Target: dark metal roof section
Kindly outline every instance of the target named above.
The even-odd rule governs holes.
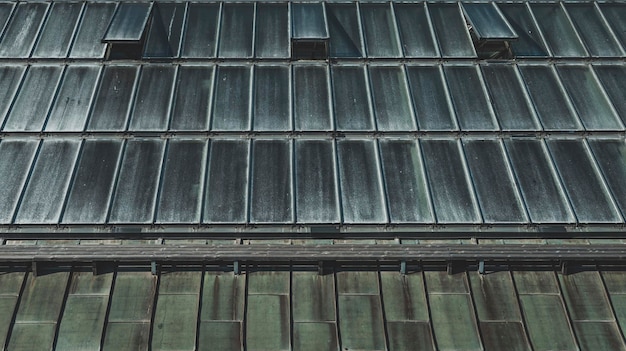
[[[61,349],[162,350],[626,350],[626,249],[626,3],[599,1],[400,1],[12,1],[0,0],[0,348],[11,350]]]

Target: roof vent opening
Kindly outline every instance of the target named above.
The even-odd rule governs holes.
[[[141,59],[143,51],[147,30],[151,17],[153,7],[152,3],[121,3],[117,9],[102,40],[102,42],[107,44],[106,59],[109,60],[134,59]]]
[[[461,3],[466,22],[472,38],[477,55],[481,59],[510,59],[514,57],[513,51],[511,49],[511,42],[518,40],[518,35],[505,18],[501,11],[495,3]]]
[[[292,14],[291,56],[295,60],[322,60],[328,58],[329,50],[329,43],[328,27],[325,14],[325,9],[323,3],[293,3],[291,8]]]

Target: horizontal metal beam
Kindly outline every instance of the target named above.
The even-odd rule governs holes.
[[[457,261],[474,262],[486,261],[503,262],[517,262],[563,261],[596,262],[617,261],[626,263],[626,245],[428,245],[394,245],[390,244],[362,245],[257,245],[71,245],[40,246],[26,245],[0,245],[0,263],[49,262],[65,263],[118,262],[132,263],[147,262],[274,262],[306,262],[335,261],[364,262],[400,262],[404,261],[437,262]]]

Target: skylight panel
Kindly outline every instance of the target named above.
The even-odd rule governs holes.
[[[82,11],[83,4],[79,3],[54,3],[51,8],[48,16],[33,54],[33,57],[46,58],[64,58],[67,54],[75,31],[76,25]]]
[[[600,13],[594,3],[578,3],[576,4],[567,4],[566,8],[584,43],[592,56],[624,56],[625,54],[603,19],[601,18]]]
[[[255,21],[255,56],[259,58],[285,58],[289,57],[289,14],[287,4],[257,4],[257,15]]]
[[[109,59],[138,59],[142,56],[143,45],[145,38],[146,28],[152,12],[152,3],[122,3],[118,8],[101,42],[109,44],[106,57]]]
[[[43,20],[48,9],[49,5],[45,3],[31,3],[23,2],[18,4],[9,22],[6,26],[4,33],[0,42],[0,57],[26,57],[30,54]]]
[[[456,4],[433,4],[428,6],[429,11],[434,29],[437,37],[442,56],[445,57],[477,57],[467,29],[459,9]]]
[[[292,58],[297,59],[323,59],[328,57],[328,45],[329,35],[323,3],[293,3],[291,7],[292,22],[291,30]]]
[[[512,50],[516,57],[541,56],[548,56],[548,53],[543,43],[542,37],[538,28],[528,8],[525,4],[501,4],[500,8],[504,14],[508,22],[513,28],[519,36],[518,40],[511,42]]]
[[[478,40],[514,40],[519,37],[507,21],[495,3],[462,3],[462,7],[471,29]]]
[[[330,56],[335,57],[349,57],[353,58],[363,57],[364,53],[361,33],[357,9],[355,5],[346,3],[329,4],[327,7],[327,15],[330,39]]]

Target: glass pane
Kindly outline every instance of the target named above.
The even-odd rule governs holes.
[[[203,222],[245,222],[247,218],[248,176],[249,142],[244,140],[213,140],[211,144],[211,152],[209,160]]]
[[[328,84],[328,71],[327,66],[316,66],[306,65],[306,66],[293,66],[293,82],[294,86],[293,91],[294,96],[293,98],[296,130],[329,130],[333,129]]]
[[[68,272],[56,272],[35,277],[32,273],[29,273],[22,293],[18,311],[15,318],[16,325],[21,322],[24,323],[56,323],[59,317],[64,300],[69,274]],[[40,333],[34,333],[30,336],[36,335]]]
[[[532,16],[525,3],[516,4],[511,3],[507,4],[498,4],[508,22],[518,35],[518,39],[510,43],[513,51],[517,57],[534,56],[548,56],[547,52],[542,42],[541,35],[533,20]]]
[[[619,65],[611,66],[610,64],[605,66],[594,66],[594,70],[602,84],[606,93],[610,97],[612,105],[614,106],[617,112],[621,117],[623,122],[626,124],[626,67]]]
[[[5,26],[8,22],[15,5],[14,3],[2,2],[4,3],[0,3],[0,33],[2,33],[5,27]]]
[[[295,144],[296,152],[296,199],[297,223],[338,223],[340,219],[336,179],[335,158],[332,141],[326,140],[296,140]]]
[[[465,294],[429,294],[429,302],[432,315],[432,323],[436,342],[438,347],[442,350],[482,350],[481,343],[474,317],[474,312],[469,295]]]
[[[151,275],[150,272],[117,272],[110,304],[110,310],[108,318],[109,322],[118,321],[116,322],[127,321],[142,321],[149,322],[152,314],[153,302],[156,289],[156,276]]]
[[[324,275],[320,275],[315,272],[294,272],[292,274],[292,293],[293,321],[298,322],[327,321],[333,321],[336,319],[335,314],[335,296],[334,275],[330,274]]]
[[[433,202],[438,223],[477,223],[481,221],[479,210],[474,197],[473,190],[464,166],[463,156],[458,142],[454,140],[425,140],[421,142],[424,160],[432,194]]]
[[[199,300],[197,294],[159,294],[154,319],[154,325],[159,327],[153,328],[152,345],[152,350],[187,350],[191,351],[195,350],[198,307]]]
[[[204,286],[203,291],[201,315],[200,317],[202,321],[233,320],[241,321],[243,319],[245,296],[245,289],[246,277],[241,275],[234,275],[228,272],[224,273],[210,272],[206,272],[203,281]]]
[[[100,41],[104,36],[114,13],[116,7],[115,3],[87,3],[85,9],[80,26],[77,31],[70,55],[71,58],[103,58],[106,49],[106,45]]]
[[[401,44],[405,57],[438,57],[438,52],[424,4],[410,4],[394,3],[395,14],[400,34]]]
[[[36,47],[32,56],[40,58],[63,58],[67,56],[70,44],[73,37],[77,22],[82,9],[82,3],[53,3],[44,26]]]
[[[458,130],[456,119],[450,105],[446,87],[444,82],[442,73],[440,67],[424,66],[407,66],[407,72],[409,80],[416,114],[420,130]]]
[[[337,143],[341,193],[343,212],[343,218],[346,223],[382,223],[387,222],[387,217],[380,173],[379,163],[377,156],[376,144],[370,140],[339,140]]]
[[[17,4],[16,8],[9,22],[6,27],[0,43],[0,57],[28,57],[36,39],[43,20],[49,5],[41,2],[22,2]]]
[[[189,3],[188,7],[187,20],[185,28],[184,42],[182,48],[182,57],[197,58],[212,58],[216,56],[218,23],[220,8],[220,4]]]
[[[113,223],[151,223],[153,219],[154,209],[157,193],[157,189],[163,156],[165,142],[161,140],[129,140],[125,148],[123,160],[118,178],[116,191],[113,199],[109,221]]]
[[[126,129],[127,120],[139,66],[105,66],[93,107],[87,130],[91,131],[106,130],[111,130],[122,131]]]
[[[363,3],[360,7],[367,54],[368,57],[400,57],[401,55],[397,31],[390,5],[389,3],[377,4],[371,4]]]
[[[116,175],[122,148],[122,142],[117,140],[87,140],[84,144],[81,157],[77,167],[75,178],[69,195],[63,218],[63,223],[101,223],[105,222]]]
[[[289,295],[249,295],[248,299],[246,325],[246,344],[248,349],[253,350],[290,350],[290,324]]]
[[[130,119],[129,131],[162,131],[166,130],[169,120],[170,104],[174,82],[175,71],[175,67],[170,66],[152,65],[144,65],[141,70],[140,77],[134,102],[134,107]]]
[[[533,108],[526,94],[525,89],[518,76],[516,67],[511,65],[490,64],[481,66],[487,87],[490,93],[493,106],[500,125],[503,130],[537,130],[542,128],[537,121]]]
[[[25,66],[4,66],[0,68],[0,101],[6,102],[0,105],[0,123],[2,123],[6,114],[10,108],[15,94],[20,87],[20,83],[26,68]]]
[[[332,66],[332,81],[333,85],[334,109],[336,121],[336,129],[341,131],[346,130],[374,130],[374,124],[370,104],[364,67],[356,66]]]
[[[390,219],[393,223],[408,222],[430,223],[434,222],[434,217],[426,179],[418,146],[415,141],[405,140],[381,140],[380,144],[383,172],[386,188],[387,201],[389,205]]]
[[[100,340],[102,335],[108,302],[108,296],[82,296],[70,295],[66,301],[63,314],[59,328],[56,349],[65,350],[73,349],[88,350],[98,350],[100,347]]]
[[[613,223],[622,221],[610,195],[606,192],[606,188],[601,177],[582,142],[577,140],[548,140],[547,142],[556,165],[579,222],[608,222]]]
[[[563,84],[570,96],[571,100],[577,111],[586,129],[597,130],[622,130],[624,127],[619,118],[615,113],[601,87],[588,66],[557,66],[557,70],[562,80]]]
[[[170,130],[207,130],[209,123],[208,113],[211,102],[211,96],[213,85],[214,68],[210,66],[180,66],[178,71],[177,80],[177,85],[172,104],[173,104]]]
[[[338,300],[339,316],[341,335],[341,342],[343,347],[350,350],[385,350],[385,339],[381,306],[379,295],[339,295]],[[353,322],[358,320],[358,323]]]
[[[286,58],[290,56],[289,47],[289,16],[287,4],[269,4],[257,3],[257,12],[255,20],[256,26],[255,34],[256,38],[255,43],[255,53],[257,58]]]
[[[295,39],[307,39],[328,38],[328,33],[326,27],[323,4],[321,3],[291,3],[292,19],[292,33],[291,37]]]
[[[623,46],[626,45],[626,4],[620,3],[601,3],[600,7],[606,19],[612,28],[614,33],[621,42]]]
[[[100,66],[81,66],[73,65],[67,67],[62,81],[45,128],[46,131],[82,131],[85,126],[100,73]]]
[[[506,271],[501,271],[497,272],[492,272],[483,275],[476,272],[470,272],[469,274],[473,295],[478,317],[482,321],[521,321],[521,315],[518,302],[510,272]],[[499,303],[492,303],[497,300]]]
[[[292,184],[292,166],[291,145],[290,141],[268,140],[254,140],[253,149],[251,177],[250,222],[277,222],[284,223],[293,221]]]
[[[387,321],[429,321],[427,301],[425,294],[425,290],[423,279],[421,273],[403,275],[396,272],[390,272],[380,271],[381,284],[381,288],[385,310],[385,316]]]
[[[20,88],[20,90],[7,117],[4,127],[4,131],[41,131],[43,127],[63,71],[63,66],[30,66]]]
[[[466,15],[467,20],[472,27],[476,35],[479,40],[485,40],[510,39],[514,40],[518,37],[516,32],[512,30],[495,3],[462,3],[462,7]]]
[[[523,295],[519,297],[525,318],[527,330],[533,346],[537,350],[577,350],[576,343],[572,334],[560,297],[557,295]]]
[[[11,140],[5,139],[0,142],[0,179],[2,179],[2,191],[0,191],[0,223],[10,223],[19,200],[21,192],[28,177],[30,168],[39,144],[39,140]]]
[[[16,223],[58,223],[67,190],[69,186],[80,146],[80,140],[48,140],[44,141],[39,151],[37,160],[34,166],[27,186],[24,192],[19,211],[16,217]]]
[[[581,130],[582,126],[569,100],[560,85],[558,78],[553,70],[550,66],[518,66],[523,77],[525,84],[538,116],[543,126],[544,130]]]
[[[620,48],[619,44],[612,35],[609,29],[605,24],[594,4],[595,3],[581,3],[579,4],[567,4],[566,8],[571,18],[586,46],[592,56],[623,56],[624,52]]]
[[[587,52],[580,41],[574,28],[561,7],[560,3],[550,4],[539,4],[533,3],[531,8],[539,25],[544,37],[554,56],[570,57],[581,56],[588,56]]]
[[[428,7],[434,29],[437,36],[440,50],[443,57],[477,57],[463,17],[457,4],[430,4]]]
[[[330,38],[330,57],[364,57],[363,52],[361,34],[355,4],[332,4],[328,3],[326,7],[326,13],[328,22]]]
[[[564,194],[559,181],[543,147],[541,141],[536,140],[514,139],[505,141],[506,148],[522,195],[526,204],[530,218],[535,223],[564,222],[571,223],[575,220]]]
[[[454,106],[461,130],[497,130],[498,126],[493,115],[492,109],[486,96],[477,66],[444,66],[444,70],[446,77],[452,101]]]
[[[490,223],[524,223],[528,221],[526,214],[502,148],[501,144],[494,140],[465,140],[463,143],[467,160],[483,215],[484,221]]]
[[[589,139],[589,144],[595,156],[596,161],[603,173],[606,181],[617,203],[621,209],[623,215],[626,216],[626,182],[623,181],[626,179],[626,143],[622,140],[600,140]]]
[[[219,57],[226,58],[245,58],[252,57],[253,32],[254,14],[254,4],[248,3],[239,4],[235,3],[225,3],[222,10],[219,51]]]
[[[376,117],[378,130],[385,131],[410,131],[417,129],[412,109],[408,90],[404,73],[403,67],[399,66],[369,66],[374,113]]]
[[[251,122],[250,113],[251,87],[251,66],[218,66],[217,72],[214,103],[211,129],[220,131],[227,130],[249,130]]]
[[[264,131],[273,130],[278,131],[291,130],[291,114],[290,97],[291,93],[290,84],[290,71],[288,66],[255,66],[254,78],[255,80],[254,87],[255,91],[254,96],[254,114],[253,118],[254,124],[254,130],[259,130]]]
[[[116,41],[133,41],[137,42],[141,40],[147,23],[150,18],[152,7],[152,3],[121,3],[116,11],[105,35],[102,40],[107,42]]]
[[[159,198],[157,222],[178,223],[196,223],[200,221],[201,196],[204,182],[205,164],[207,157],[207,142],[198,140],[179,140],[171,139],[168,146],[167,155],[164,162],[164,169]]]
[[[181,3],[176,4],[166,3],[155,3],[145,46],[144,57],[178,57],[182,33],[182,29],[185,12],[185,4]]]

